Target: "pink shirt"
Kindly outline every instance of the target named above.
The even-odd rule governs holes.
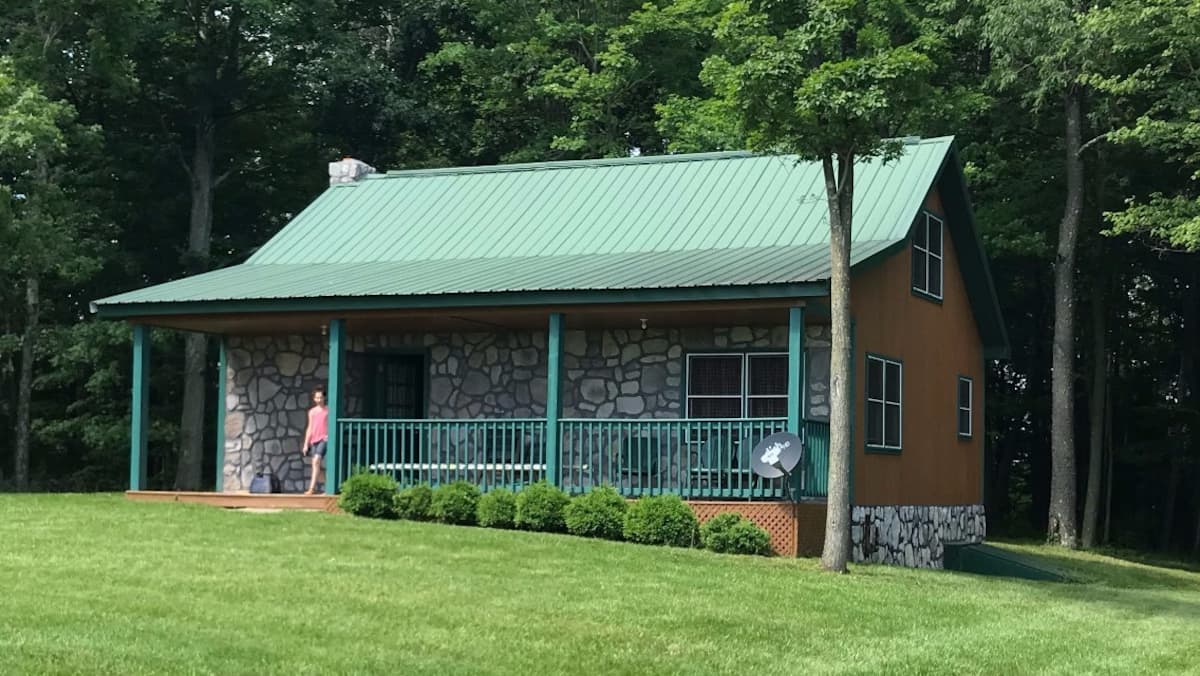
[[[327,407],[322,406],[309,409],[308,415],[309,433],[310,431],[309,443],[327,440],[328,434],[327,429],[328,411]]]

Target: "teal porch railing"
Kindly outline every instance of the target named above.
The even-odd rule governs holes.
[[[749,453],[762,438],[786,429],[785,418],[761,418],[757,419],[561,419],[558,424],[559,458],[557,476],[547,476],[547,422],[543,419],[458,419],[418,420],[344,419],[339,421],[339,460],[348,470],[391,474],[403,485],[444,483],[459,480],[471,481],[485,491],[497,487],[515,488],[549,477],[570,493],[582,493],[600,485],[612,485],[627,497],[673,493],[688,499],[739,499],[782,500],[796,494],[805,499],[826,496],[829,430],[824,422],[804,421],[805,455],[799,470],[793,475],[795,491],[786,491],[782,479],[767,480],[752,473]]]
[[[339,421],[339,451],[342,464],[351,474],[363,471],[390,474],[403,485],[447,483],[462,480],[476,484],[483,490],[499,487],[517,488],[544,478],[546,470],[546,422],[542,419],[397,420],[373,419],[344,419]]]

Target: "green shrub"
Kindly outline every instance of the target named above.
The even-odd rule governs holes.
[[[700,536],[704,547],[714,552],[753,555],[768,555],[772,553],[769,534],[754,523],[736,513],[722,513],[711,519],[700,527]]]
[[[536,531],[560,532],[565,529],[564,510],[570,499],[566,493],[543,480],[526,487],[517,494],[515,524],[518,528]]]
[[[484,527],[509,529],[514,527],[515,523],[517,497],[512,491],[505,489],[495,489],[483,495],[478,504],[477,513],[477,520],[479,525]]]
[[[693,511],[678,495],[662,495],[639,499],[629,507],[625,517],[623,532],[626,539],[632,542],[683,547],[693,546],[697,539],[698,522]]]
[[[458,481],[438,486],[433,492],[430,512],[433,518],[439,522],[453,524],[470,525],[475,523],[478,504],[481,496],[480,491],[475,485],[464,481]]]
[[[431,507],[433,492],[431,486],[419,484],[401,490],[396,496],[395,501],[396,511],[399,518],[418,521],[423,521],[431,519]]]
[[[564,519],[566,528],[569,533],[579,536],[618,540],[622,538],[625,514],[628,506],[627,502],[612,486],[603,486],[590,492],[573,498],[564,510]]]
[[[370,473],[359,473],[348,478],[342,485],[342,491],[338,503],[342,510],[353,515],[371,518],[393,519],[397,517],[395,499],[398,486],[395,480],[389,476]]]

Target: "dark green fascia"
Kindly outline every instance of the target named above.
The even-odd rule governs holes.
[[[966,227],[949,227],[959,262],[960,271],[984,346],[984,356],[989,359],[1008,359],[1010,355],[1009,341],[989,265],[974,217],[958,154],[957,143],[953,143],[944,160],[935,181],[941,195],[947,222],[954,222],[961,218]]]
[[[514,292],[410,296],[388,296],[197,301],[93,305],[92,309],[100,318],[111,319],[199,314],[240,314],[282,312],[340,312],[362,310],[424,309],[475,307],[504,307],[550,305],[626,304],[630,303],[778,299],[828,296],[828,282],[821,282],[730,287],[700,287],[622,290]]]

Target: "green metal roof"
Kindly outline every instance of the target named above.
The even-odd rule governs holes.
[[[829,270],[827,210],[821,166],[791,157],[729,152],[390,172],[330,187],[243,264],[102,299],[93,304],[102,317],[140,317],[206,313],[524,304],[817,296],[826,295]],[[1008,346],[987,264],[976,230],[951,137],[907,141],[901,158],[888,163],[868,159],[857,164],[852,266],[886,254],[903,244],[928,192],[938,180],[975,315],[990,355],[1003,356]]]
[[[322,310],[638,300],[791,297],[826,294],[829,266],[827,211],[821,166],[792,157],[730,152],[391,172],[328,188],[245,263],[95,301],[100,315],[114,317],[283,310]],[[856,178],[852,265],[859,265],[903,244],[929,190],[939,181],[974,313],[990,355],[1003,356],[1008,346],[987,263],[976,233],[951,137],[908,141],[900,158],[886,164],[877,160],[859,162]]]
[[[329,188],[244,264],[106,298],[95,303],[102,312],[124,306],[126,315],[137,314],[136,306],[214,301],[631,289],[659,289],[801,283],[829,278],[827,211],[821,166],[790,157],[733,152],[392,172]],[[870,160],[859,164],[856,183],[853,263],[862,262],[905,237],[953,142],[949,137],[909,142],[901,158],[888,164]]]

